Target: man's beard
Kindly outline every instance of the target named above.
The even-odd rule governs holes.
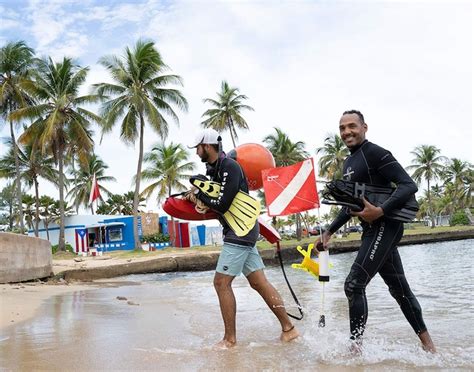
[[[208,152],[204,149],[203,148],[203,152],[201,156],[201,162],[207,163],[209,158],[209,156]]]

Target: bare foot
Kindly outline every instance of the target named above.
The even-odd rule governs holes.
[[[423,333],[419,334],[420,341],[422,342],[422,347],[424,351],[432,353],[436,353],[436,349],[428,331],[424,331]]]
[[[297,329],[293,326],[291,328],[287,330],[283,330],[280,336],[280,340],[284,342],[289,342],[295,339],[300,336],[300,335]]]
[[[360,356],[362,353],[362,342],[358,340],[351,340],[351,342],[349,348],[349,352],[354,356]]]
[[[235,340],[234,342],[232,342],[224,339],[214,345],[213,349],[220,350],[224,350],[229,349],[235,346],[236,344]]]

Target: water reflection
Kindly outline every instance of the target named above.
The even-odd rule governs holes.
[[[423,308],[425,320],[440,352],[435,356],[422,352],[416,337],[381,279],[377,275],[368,288],[369,315],[363,356],[353,357],[347,352],[348,310],[343,290],[344,280],[356,253],[331,256],[334,266],[325,292],[326,328],[318,328],[321,288],[318,282],[305,273],[287,268],[288,276],[304,308],[305,318],[297,324],[303,336],[296,342],[283,346],[278,340],[279,326],[261,298],[250,289],[244,277],[235,280],[235,291],[238,305],[237,322],[239,345],[231,351],[215,351],[210,347],[222,337],[222,325],[216,296],[212,284],[212,272],[136,275],[125,278],[133,284],[72,293],[51,298],[44,305],[39,316],[32,320],[9,328],[0,338],[0,367],[9,370],[176,370],[180,371],[235,370],[313,370],[320,367],[330,371],[378,369],[436,368],[473,369],[474,365],[473,302],[472,240],[402,247],[400,251],[408,279]],[[296,309],[279,268],[268,268],[267,274],[272,283],[281,291],[291,312],[296,313]],[[137,305],[118,300],[116,296],[123,296]]]

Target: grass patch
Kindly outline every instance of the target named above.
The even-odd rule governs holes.
[[[199,246],[187,248],[181,248],[169,247],[161,250],[151,251],[145,251],[123,250],[106,252],[105,254],[114,258],[123,258],[158,257],[164,254],[170,254],[188,252],[204,252],[219,251],[221,246],[210,245],[206,246]],[[442,232],[474,230],[474,226],[444,226],[432,228],[415,224],[405,224],[405,235],[428,234]],[[315,236],[304,238],[299,241],[295,239],[280,241],[280,248],[288,247],[292,248],[299,245],[306,247],[308,244],[316,242],[319,237]],[[345,237],[340,238],[332,237],[331,241],[349,241],[360,240],[362,234],[356,233],[351,233]],[[58,252],[53,255],[53,260],[66,259],[72,259],[78,256],[70,252]],[[265,250],[274,249],[275,245],[265,241],[258,241],[256,247],[260,250]]]

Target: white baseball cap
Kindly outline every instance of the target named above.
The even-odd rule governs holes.
[[[217,131],[211,128],[207,128],[198,132],[196,136],[195,137],[193,144],[188,146],[190,148],[196,148],[198,145],[203,144],[217,144],[222,140],[221,137]]]

